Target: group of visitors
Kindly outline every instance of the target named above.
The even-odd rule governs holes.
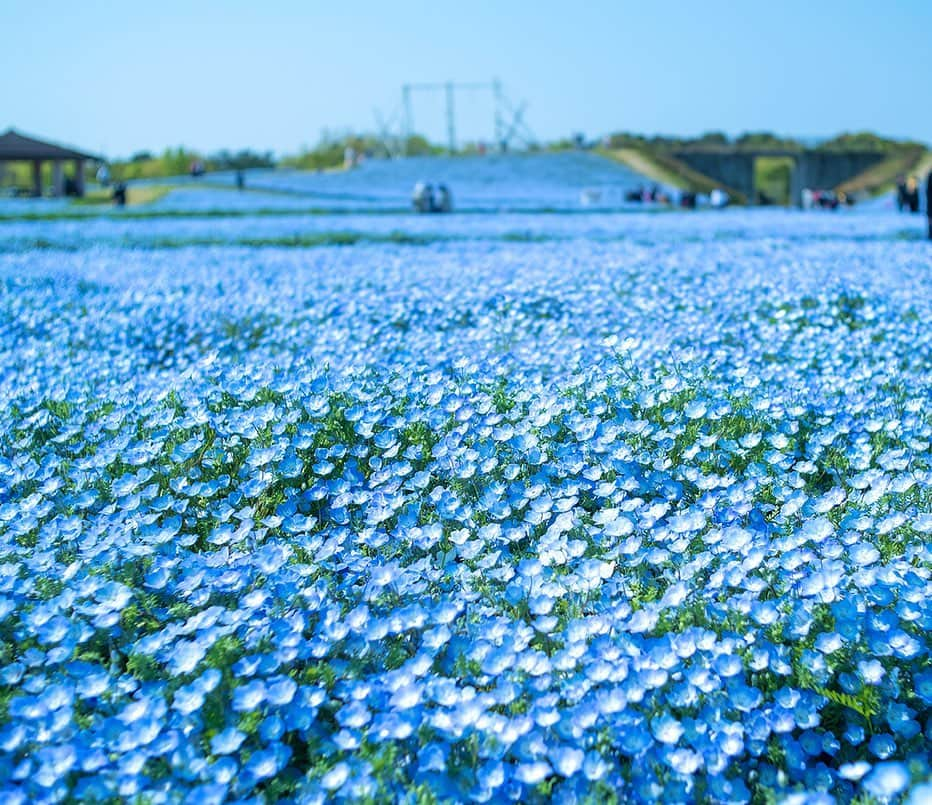
[[[625,193],[625,201],[631,203],[652,203],[669,206],[679,207],[683,209],[695,209],[699,206],[707,206],[717,209],[725,208],[731,200],[728,194],[720,188],[713,189],[708,195],[701,195],[689,190],[679,190],[675,188],[668,190],[661,189],[657,184],[650,187],[641,186]]]
[[[835,210],[842,206],[852,206],[855,202],[854,198],[840,191],[807,188],[803,188],[801,195],[801,205],[804,210],[819,209],[824,209]]]
[[[671,197],[663,191],[656,184],[650,187],[640,186],[625,193],[625,201],[631,203],[648,203],[671,204]]]
[[[914,176],[905,177],[902,175],[897,176],[897,207],[900,212],[906,211],[912,213],[917,213],[920,209],[920,198],[918,182]]]
[[[896,196],[897,209],[901,212],[906,212],[914,214],[919,212],[921,208],[921,202],[919,184],[915,176],[905,177],[901,175],[897,177]],[[926,176],[925,201],[925,207],[928,223],[928,236],[932,241],[932,170]]]
[[[415,186],[412,197],[412,205],[417,213],[447,213],[452,212],[453,204],[451,190],[444,184],[438,184],[436,189],[429,183],[418,182]]]

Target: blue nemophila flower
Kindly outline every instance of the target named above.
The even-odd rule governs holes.
[[[896,742],[892,735],[880,733],[872,736],[869,743],[869,748],[872,754],[878,758],[884,760],[892,756],[896,749]]]
[[[585,754],[583,750],[571,746],[567,747],[561,747],[551,750],[549,754],[549,758],[553,766],[554,771],[562,777],[571,777],[576,774],[582,769],[585,758]]]
[[[180,641],[172,648],[169,661],[172,674],[184,674],[192,672],[206,655],[207,646],[196,640],[190,641]]]
[[[222,783],[211,783],[197,786],[191,790],[185,800],[186,805],[195,805],[195,803],[202,803],[205,805],[220,805],[227,800],[229,791],[226,784]]]
[[[280,706],[288,705],[293,701],[297,688],[297,684],[287,676],[275,679],[269,680],[266,691],[266,699],[269,704]]]
[[[885,675],[885,670],[882,664],[876,659],[870,660],[862,660],[857,664],[859,674],[865,683],[872,685],[878,684]]]
[[[350,767],[344,762],[338,763],[323,776],[321,780],[321,784],[326,790],[333,791],[340,789],[349,778],[350,774]]]
[[[904,764],[896,762],[884,762],[876,765],[864,779],[863,784],[865,790],[871,794],[883,800],[889,799],[899,794],[909,785],[910,775]]]
[[[287,762],[291,754],[290,748],[279,743],[275,743],[269,749],[259,750],[251,755],[243,768],[243,774],[256,780],[261,780],[273,777],[282,769]]]
[[[252,680],[238,687],[233,690],[232,705],[234,710],[242,712],[250,712],[256,710],[266,700],[267,694],[266,684],[261,680]]]
[[[230,754],[236,752],[246,738],[246,734],[234,728],[228,728],[214,735],[210,742],[211,751],[215,754],[220,755]]]
[[[899,763],[918,781],[926,773],[927,703],[929,517],[919,492],[931,483],[932,428],[924,415],[931,300],[914,244],[892,238],[903,225],[880,215],[748,217],[738,211],[713,218],[627,216],[625,245],[588,238],[507,247],[490,240],[295,252],[255,249],[82,251],[89,238],[148,238],[207,225],[183,218],[155,221],[30,222],[46,239],[65,238],[75,251],[24,251],[0,256],[1,349],[7,373],[0,385],[0,626],[7,637],[0,679],[12,695],[0,718],[0,778],[22,799],[251,800],[272,790],[284,799],[409,798],[421,785],[441,799],[587,798],[601,781],[632,801],[751,800],[747,779],[763,797],[816,802],[826,792],[906,800],[922,786],[874,771]],[[617,222],[605,216],[476,216],[467,222],[342,216],[340,225],[498,234],[512,230],[590,236]],[[264,217],[259,228],[327,227],[328,220]],[[235,231],[231,220],[211,218],[211,238]]]
[[[655,738],[662,743],[669,744],[676,744],[683,733],[683,728],[680,722],[668,714],[664,714],[652,720],[651,725],[651,731]]]
[[[524,784],[534,786],[546,779],[552,772],[551,766],[546,761],[536,761],[518,764],[514,772],[515,779]]]
[[[932,783],[921,783],[913,788],[906,799],[907,805],[921,805],[926,802],[932,801]]]

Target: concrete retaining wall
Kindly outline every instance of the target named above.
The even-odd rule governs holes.
[[[800,206],[803,188],[832,189],[847,180],[861,173],[884,158],[883,154],[872,152],[843,152],[837,153],[816,151],[788,152],[764,151],[760,152],[687,150],[675,153],[676,158],[694,170],[725,186],[743,193],[750,200],[755,199],[754,176],[754,165],[757,158],[773,156],[784,156],[793,158],[794,166],[791,178],[790,193],[791,203]]]

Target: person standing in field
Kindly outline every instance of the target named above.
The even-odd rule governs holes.
[[[928,223],[929,235],[929,239],[932,240],[932,171],[931,169],[927,176],[926,183],[926,211]]]
[[[444,213],[452,212],[452,194],[446,184],[438,184],[437,193],[432,205],[432,211]]]
[[[906,183],[906,203],[908,211],[914,214],[919,212],[919,187],[915,176],[909,176]]]
[[[412,197],[412,203],[416,212],[421,213],[432,212],[434,204],[434,197],[432,185],[419,182],[415,185]]]

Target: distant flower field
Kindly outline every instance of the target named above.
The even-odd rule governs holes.
[[[885,214],[838,217],[732,212],[723,215],[615,216],[593,238],[592,218],[568,216],[524,239],[506,236],[537,224],[478,217],[479,238],[465,217],[419,224],[431,238],[298,248],[221,243],[289,219],[95,221],[100,228],[126,226],[139,249],[103,236],[96,247],[79,221],[8,222],[9,245],[0,259],[0,802],[479,802],[931,802],[932,776],[932,248],[899,235],[903,221]],[[361,219],[358,231],[391,233],[414,223]],[[222,242],[191,243],[191,226]]]

